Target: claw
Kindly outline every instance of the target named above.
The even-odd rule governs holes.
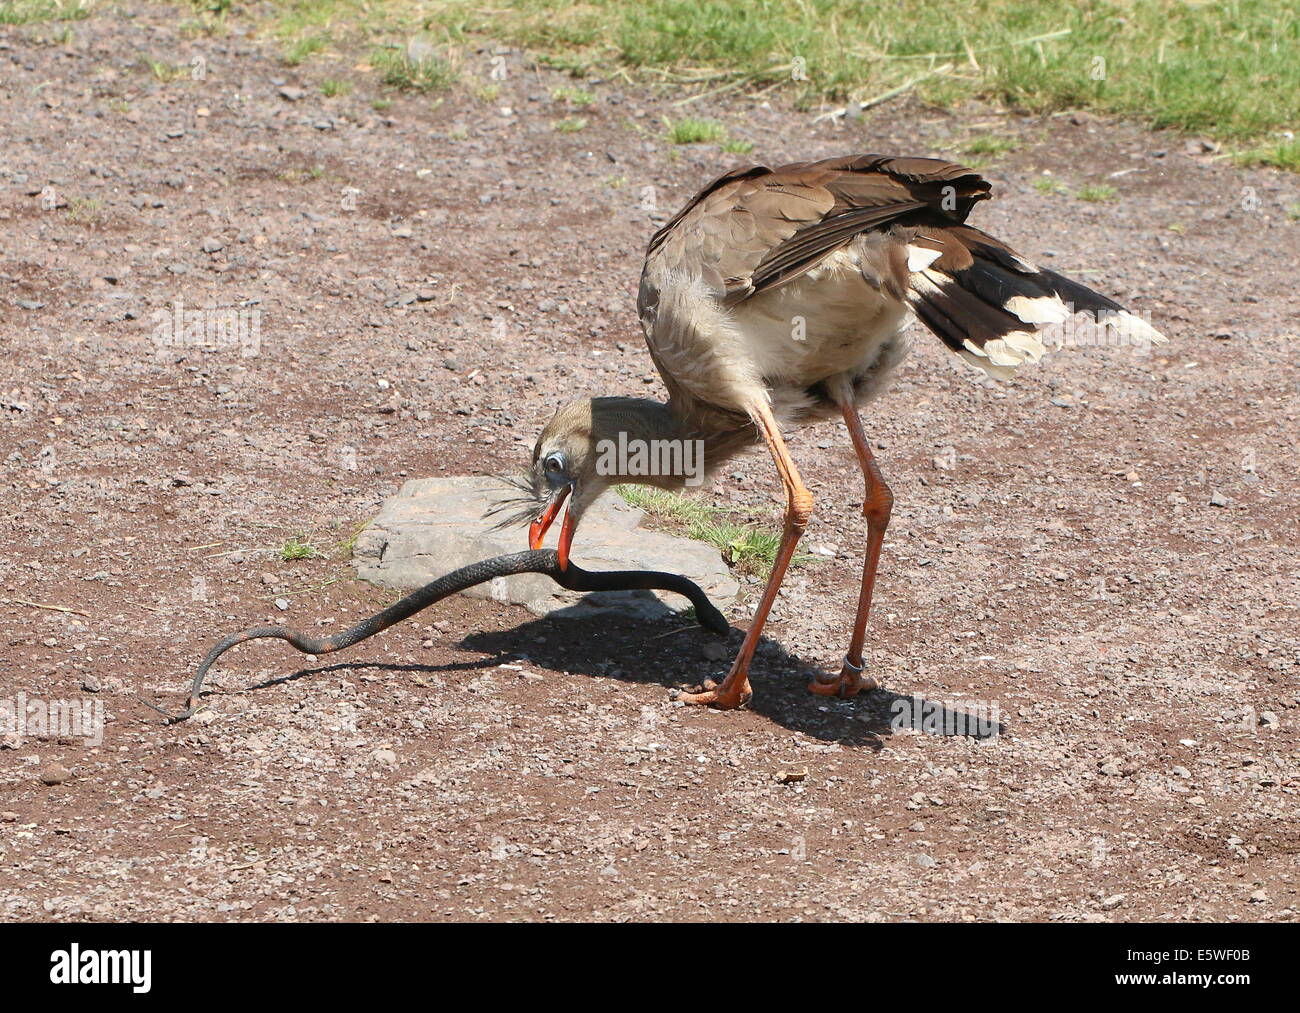
[[[869,691],[880,687],[880,681],[872,677],[862,676],[863,665],[855,665],[846,655],[839,676],[830,680],[824,680],[815,676],[808,686],[809,691],[820,695],[850,698],[865,690]]]
[[[747,705],[752,697],[752,691],[746,674],[737,680],[729,676],[720,686],[712,680],[706,680],[697,691],[679,694],[678,699],[688,704],[711,705],[721,709],[734,709]]]

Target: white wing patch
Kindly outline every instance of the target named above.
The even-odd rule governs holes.
[[[1062,323],[1070,317],[1070,311],[1058,295],[1039,297],[1013,296],[1006,301],[1004,308],[1025,323],[1036,324],[1045,324]]]
[[[910,245],[906,247],[907,257],[907,265],[909,272],[916,273],[924,272],[942,255],[942,251],[924,247]]]

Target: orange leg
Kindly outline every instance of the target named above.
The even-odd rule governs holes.
[[[783,536],[770,576],[741,648],[728,674],[720,685],[706,684],[703,692],[683,694],[678,698],[688,703],[709,704],[725,709],[741,706],[751,698],[752,692],[748,679],[748,670],[764,626],[800,537],[811,515],[813,500],[811,493],[803,484],[768,405],[762,404],[754,409],[755,419],[771,452],[786,491],[787,503]]]
[[[839,677],[828,681],[815,679],[808,688],[817,694],[850,697],[864,689],[871,690],[880,686],[879,680],[862,675],[864,665],[862,652],[878,564],[884,537],[892,512],[893,496],[872,454],[850,390],[845,385],[843,393],[837,398],[862,469],[865,482],[863,513],[868,525],[867,549],[859,600],[851,641]]]

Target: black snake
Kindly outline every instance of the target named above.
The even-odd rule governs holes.
[[[428,583],[382,611],[333,636],[319,640],[280,626],[261,626],[228,635],[214,645],[200,664],[192,683],[185,711],[172,715],[147,701],[142,701],[174,723],[189,719],[199,708],[199,695],[208,670],[222,654],[236,645],[257,639],[270,638],[285,640],[300,652],[318,656],[348,648],[411,616],[446,597],[498,577],[533,572],[544,574],[566,589],[580,592],[655,589],[677,593],[691,600],[699,625],[718,635],[726,635],[730,625],[697,584],[681,575],[655,571],[588,571],[571,563],[561,569],[556,550],[544,549],[503,555],[465,566]]]

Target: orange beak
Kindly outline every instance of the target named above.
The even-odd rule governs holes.
[[[536,550],[541,548],[546,534],[565,502],[571,490],[571,486],[564,486],[547,505],[543,512],[531,523],[529,533],[530,548]],[[561,569],[567,569],[575,525],[573,510],[567,510],[562,526],[557,551],[558,559]]]

